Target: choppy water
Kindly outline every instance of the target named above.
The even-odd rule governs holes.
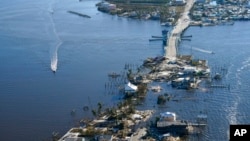
[[[65,0],[46,0],[42,1],[20,0],[3,0],[0,6],[0,97],[0,140],[10,141],[18,139],[27,141],[44,140],[50,137],[53,131],[58,131],[63,134],[82,117],[91,115],[81,109],[86,105],[94,105],[98,102],[102,102],[106,105],[112,105],[118,100],[117,96],[105,94],[104,84],[108,81],[107,73],[113,71],[119,72],[123,69],[125,63],[141,64],[143,59],[149,56],[162,55],[161,42],[149,43],[148,39],[153,35],[159,35],[162,29],[157,21],[143,21],[127,19],[109,15],[98,12],[94,5],[99,1],[86,1],[82,2]],[[185,41],[180,44],[180,53],[192,54],[198,58],[207,59],[216,72],[221,66],[225,66],[228,70],[221,83],[230,85],[230,89],[216,89],[206,92],[206,88],[191,92],[176,90],[170,90],[183,100],[180,102],[171,102],[167,104],[167,108],[161,108],[162,111],[172,111],[178,114],[179,118],[192,119],[201,111],[207,111],[209,124],[200,140],[228,140],[228,134],[229,124],[249,124],[249,99],[248,94],[250,81],[249,76],[250,50],[249,29],[250,23],[244,22],[237,22],[234,26],[198,27],[191,27],[186,31],[186,35],[193,34],[192,42]],[[55,76],[51,71],[51,57],[55,52],[57,48],[57,72]],[[80,17],[67,13],[68,9],[92,16],[90,19]],[[148,108],[152,108],[156,98],[155,94],[149,94]],[[190,50],[190,46],[204,50],[212,51],[216,54],[211,54],[197,50]],[[69,115],[72,109],[76,110],[76,116]],[[60,47],[54,48],[61,43]]]

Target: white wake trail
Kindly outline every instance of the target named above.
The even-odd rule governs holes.
[[[193,50],[199,51],[204,53],[213,54],[215,52],[211,51],[210,51],[198,48],[192,47]]]
[[[58,71],[57,70],[58,58],[58,54],[57,56],[58,49],[62,44],[62,42],[60,42],[55,46],[57,47],[52,48],[51,51],[51,70],[54,72]]]
[[[52,7],[53,6],[51,6],[48,11],[50,12],[50,19],[52,24],[53,30],[54,35],[55,33],[57,43],[56,46],[52,47],[51,46],[50,52],[51,60],[51,64],[50,66],[52,71],[55,72],[57,71],[58,59],[58,55],[57,53],[59,48],[63,43],[56,30],[55,22],[54,21],[53,17],[54,11]]]

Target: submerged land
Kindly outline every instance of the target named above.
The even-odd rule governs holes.
[[[135,4],[139,1],[131,1],[132,5],[118,1],[108,1],[113,3],[101,3],[97,4],[99,10],[105,12],[112,14],[117,14],[120,16],[134,18],[159,20],[163,23],[168,23],[167,26],[173,26],[172,31],[165,31],[160,38],[163,42],[165,53],[164,55],[145,59],[142,65],[135,69],[130,68],[129,65],[125,65],[125,73],[122,74],[113,72],[107,75],[112,79],[123,78],[121,82],[118,86],[119,91],[125,96],[117,106],[104,108],[101,102],[97,104],[98,109],[89,109],[89,106],[83,109],[92,111],[94,119],[80,120],[82,126],[71,128],[62,138],[54,137],[60,141],[75,140],[129,140],[133,141],[142,140],[155,140],[178,141],[185,140],[191,134],[201,134],[204,126],[206,126],[207,115],[204,113],[197,115],[197,119],[191,122],[184,119],[178,119],[175,113],[166,111],[160,114],[153,110],[140,110],[136,109],[136,105],[140,104],[140,101],[146,97],[148,90],[155,91],[162,91],[160,86],[147,87],[152,82],[161,82],[170,83],[173,88],[189,90],[195,90],[203,80],[211,81],[211,79],[221,79],[220,74],[216,74],[215,76],[211,76],[211,72],[206,60],[195,59],[190,55],[182,55],[178,54],[178,43],[184,38],[190,38],[191,36],[186,37],[182,34],[190,25],[214,25],[222,22],[227,23],[232,20],[248,20],[249,13],[248,12],[247,1],[223,1],[224,6],[210,1],[209,2],[200,0],[195,3],[195,0],[189,0],[178,3],[168,1],[168,7],[162,6],[165,1],[161,1],[152,4],[152,1],[147,1],[147,5]],[[167,101],[174,100],[172,95],[167,93],[158,96],[156,103],[163,106]],[[225,11],[233,7],[237,9],[226,15],[221,14],[216,14],[213,18],[201,12],[208,10],[207,13],[214,13],[218,7],[223,10],[216,11]],[[236,18],[230,14],[235,14],[240,18]],[[164,15],[162,9],[168,10]],[[200,18],[196,13],[201,13]],[[211,88],[215,86],[208,84]],[[213,7],[207,9],[207,6]],[[179,9],[177,13],[174,10]],[[234,12],[238,10],[243,12]]]

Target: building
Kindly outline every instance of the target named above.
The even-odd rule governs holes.
[[[160,119],[157,123],[157,126],[158,132],[163,133],[177,134],[184,135],[188,133],[187,126],[188,126],[187,122],[183,121],[180,121],[176,120],[176,114],[171,112],[163,112],[165,113],[160,113]]]
[[[115,4],[111,4],[107,2],[101,2],[98,8],[98,10],[102,11],[107,12],[114,10],[116,10],[116,5]]]
[[[97,137],[97,141],[112,141],[113,136],[111,135],[101,135]]]
[[[129,82],[126,84],[125,85],[125,93],[135,93],[137,91],[138,87],[135,85]]]
[[[91,137],[87,137],[81,136],[80,131],[81,130],[83,129],[80,128],[73,128],[69,130],[63,137],[58,140],[59,141],[91,141],[92,139]]]
[[[163,112],[165,113],[160,113],[160,117],[162,121],[176,121],[176,114],[172,112]]]

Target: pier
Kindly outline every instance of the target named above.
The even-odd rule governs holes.
[[[165,57],[171,59],[175,59],[177,54],[178,41],[181,37],[182,32],[190,25],[190,18],[188,14],[189,14],[190,10],[192,7],[195,1],[193,0],[187,0],[183,14],[180,17],[176,23],[176,25],[173,29],[171,33],[169,34],[168,39],[167,46],[165,46]]]

